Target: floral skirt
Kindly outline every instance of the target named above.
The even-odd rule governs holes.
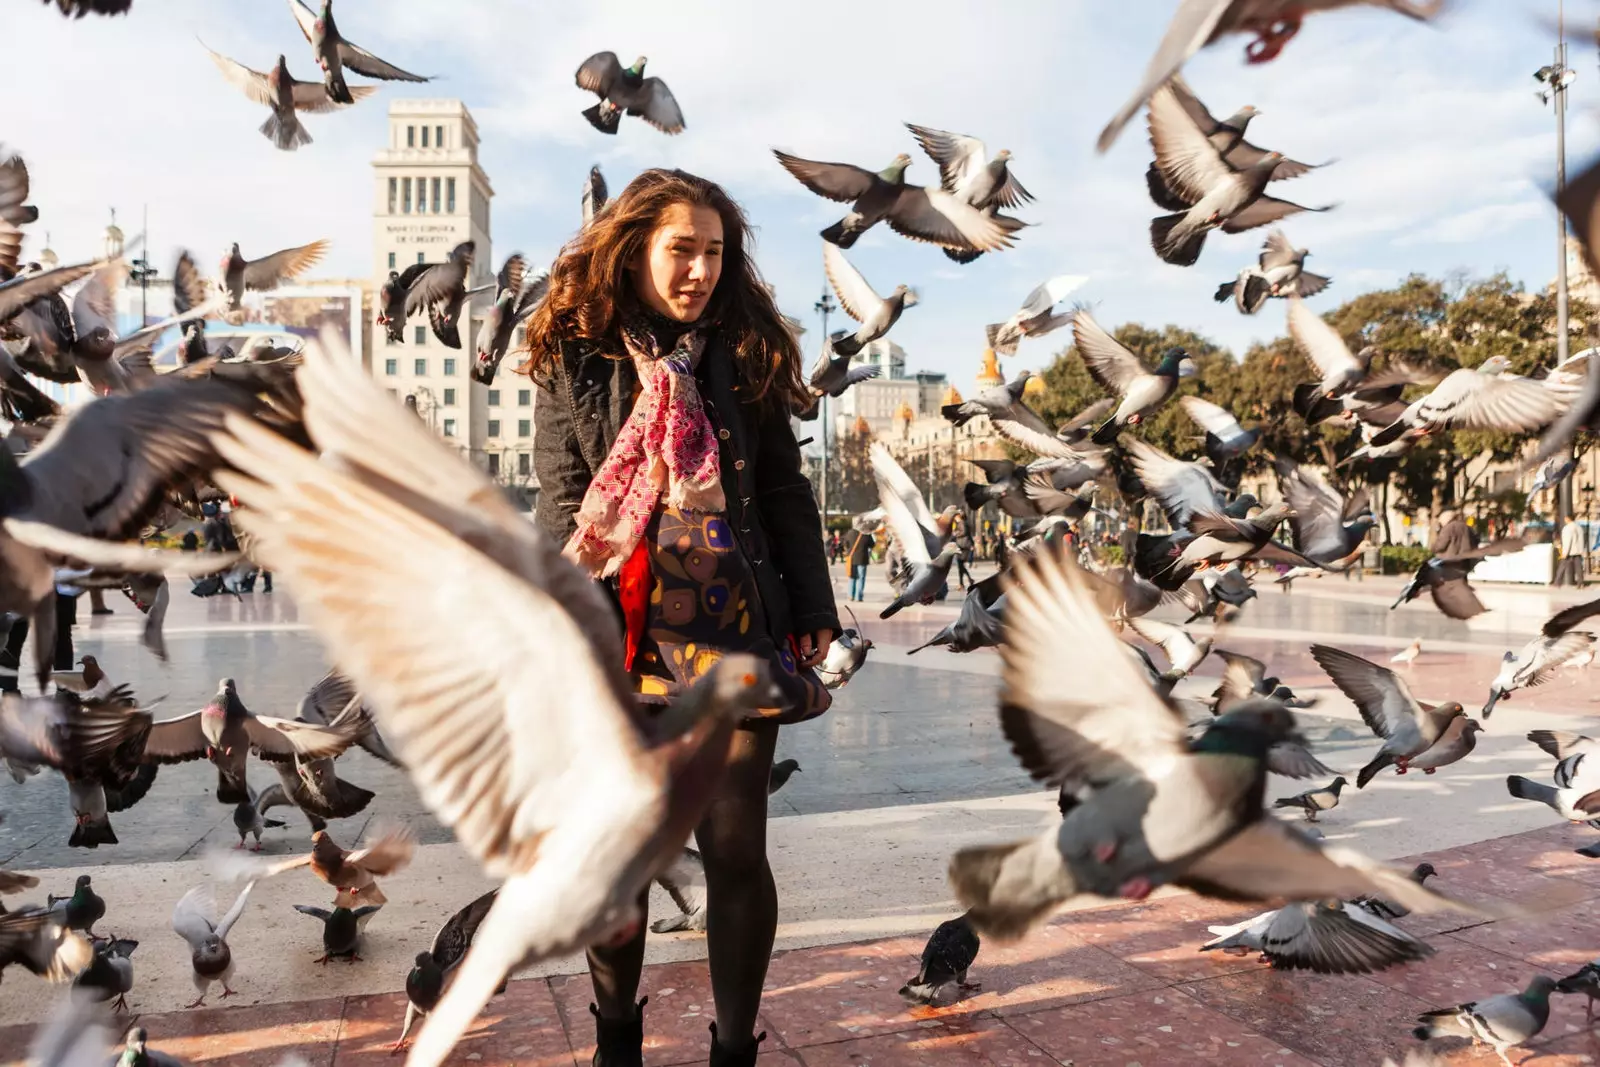
[[[782,707],[763,709],[758,717],[789,725],[821,715],[831,705],[831,695],[811,668],[800,668],[788,640],[778,646],[772,639],[751,567],[723,515],[684,511],[664,505],[655,515],[646,534],[651,576],[651,591],[633,672],[639,695],[648,703],[662,703],[706,673],[725,653],[751,653],[771,662],[773,677],[785,699]]]

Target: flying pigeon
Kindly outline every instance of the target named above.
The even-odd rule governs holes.
[[[376,319],[376,323],[385,326],[387,344],[405,344],[404,327],[407,319],[406,300],[410,287],[420,275],[431,266],[425,263],[416,263],[408,266],[404,272],[390,270],[388,279],[381,285],[379,295],[380,312]]]
[[[904,607],[919,603],[930,603],[946,583],[960,550],[954,543],[943,543],[920,492],[881,442],[874,442],[869,451],[869,459],[887,521],[904,554],[912,575],[902,592],[880,613],[880,618],[890,618]]]
[[[391,1052],[397,1052],[407,1047],[409,1034],[416,1020],[434,1010],[442,998],[446,982],[465,957],[484,919],[497,897],[499,890],[495,889],[478,897],[453,914],[436,932],[429,949],[418,953],[407,976],[405,986],[408,1001],[401,1035],[391,1047]]]
[[[1119,398],[1120,402],[1115,411],[1092,435],[1093,442],[1103,445],[1111,443],[1123,427],[1139,424],[1159,407],[1175,392],[1180,378],[1193,376],[1199,370],[1182,348],[1173,347],[1167,351],[1154,371],[1147,370],[1140,358],[1106,332],[1086,310],[1078,309],[1073,316],[1074,345],[1091,376],[1101,388]]]
[[[298,373],[306,426],[321,459],[240,418],[217,443],[242,474],[218,474],[219,486],[243,502],[238,521],[254,539],[253,554],[294,585],[298,610],[327,640],[331,657],[360,689],[429,808],[503,888],[478,937],[410,1054],[413,1067],[438,1067],[504,976],[521,965],[629,934],[640,920],[636,901],[655,873],[670,863],[716,791],[735,724],[774,699],[775,689],[763,661],[741,654],[724,656],[699,683],[650,721],[637,709],[622,668],[621,637],[601,591],[468,462],[388,398],[331,331],[309,347]],[[466,678],[459,671],[494,643],[508,649],[492,686],[478,664]],[[373,624],[419,612],[443,621],[436,630]],[[343,502],[338,509],[319,505],[329,495]]]
[[[1124,448],[1131,461],[1132,469],[1146,494],[1157,499],[1173,529],[1182,531],[1196,515],[1222,512],[1226,502],[1226,489],[1203,464],[1178,460],[1155,446],[1131,437],[1125,440]]]
[[[1294,248],[1281,230],[1273,229],[1268,235],[1256,265],[1242,269],[1236,279],[1219,285],[1214,296],[1218,304],[1232,299],[1241,313],[1254,316],[1270,298],[1296,298],[1314,296],[1331,284],[1331,278],[1305,271],[1304,262],[1310,251]]]
[[[223,986],[221,1000],[237,994],[228,984],[234,973],[234,961],[227,940],[228,934],[243,913],[254,883],[248,881],[227,913],[218,921],[215,899],[209,887],[201,886],[189,890],[175,906],[172,917],[173,930],[190,945],[193,982],[199,995],[195,1001],[185,1006],[188,1011],[203,1005],[208,991],[214,981]]]
[[[1516,798],[1536,801],[1547,805],[1564,819],[1573,822],[1588,822],[1600,815],[1600,758],[1596,758],[1597,742],[1587,737],[1558,731],[1534,730],[1526,737],[1558,760],[1553,773],[1554,786],[1541,784],[1519,775],[1507,776],[1508,793]]]
[[[1016,421],[1018,406],[1023,404],[1023,397],[1028,381],[1036,376],[1033,371],[1023,370],[1012,381],[991,387],[958,404],[949,404],[941,407],[941,414],[956,427],[961,427],[976,417],[1010,417]]]
[[[903,284],[898,284],[887,297],[880,297],[864,277],[845,257],[839,246],[829,242],[823,242],[823,261],[826,277],[837,295],[842,309],[862,326],[853,334],[833,337],[831,341],[832,350],[841,357],[853,356],[869,343],[886,335],[897,321],[905,308],[915,306],[919,301],[916,291]]]
[[[339,847],[324,829],[313,833],[311,852],[295,857],[271,862],[220,866],[225,873],[235,871],[256,879],[269,878],[290,870],[308,866],[317,877],[337,890],[341,898],[348,897],[359,903],[381,906],[388,901],[376,882],[377,877],[393,874],[409,865],[417,846],[414,834],[403,825],[376,828],[366,847],[348,851]]]
[[[1414,698],[1405,682],[1393,671],[1348,652],[1331,646],[1317,644],[1311,646],[1311,654],[1338,688],[1354,703],[1368,727],[1384,741],[1377,754],[1357,775],[1357,786],[1362,789],[1384,767],[1395,765],[1399,774],[1405,774],[1410,760],[1423,754],[1443,735],[1454,719],[1465,716],[1462,706],[1454,702],[1436,706],[1421,703]]]
[[[833,201],[852,204],[850,214],[822,231],[823,239],[842,248],[850,248],[861,235],[882,220],[902,236],[964,252],[991,251],[1012,246],[1012,234],[1023,224],[1007,216],[985,214],[942,189],[907,185],[903,178],[912,158],[902,152],[884,170],[874,173],[850,164],[812,161],[774,150],[778,162],[813,193]]]
[[[1414,599],[1426,589],[1439,611],[1448,617],[1460,620],[1469,619],[1487,610],[1478,598],[1467,580],[1473,568],[1484,558],[1509,552],[1519,551],[1526,546],[1526,541],[1517,537],[1500,539],[1447,557],[1432,557],[1416,572],[1391,606],[1391,611]]]
[[[929,647],[942,647],[953,653],[967,653],[983,648],[996,647],[1001,643],[1004,596],[1001,587],[1001,575],[997,573],[970,585],[963,600],[958,617],[921,645],[908,650],[908,656]]]
[[[1014,209],[1034,199],[1009,170],[1012,152],[1002,149],[991,161],[984,142],[976,138],[907,123],[907,127],[925,152],[939,167],[942,188],[960,200],[994,218],[1001,208]],[[983,253],[977,250],[964,250],[945,247],[944,254],[958,263],[970,263]]]
[[[371,721],[371,716],[354,683],[335,668],[328,672],[306,692],[297,706],[296,718],[301,721],[329,726],[342,716],[349,716],[367,727],[357,744],[375,758],[392,766],[402,766]]]
[[[605,51],[589,56],[576,71],[575,79],[577,87],[600,97],[599,102],[582,113],[595,129],[603,133],[616,135],[623,112],[639,117],[666,134],[680,134],[685,126],[683,114],[672,92],[660,78],[642,76],[648,57],[639,56],[631,67],[623,68],[615,52]]]
[[[245,291],[267,291],[294,280],[322,260],[329,243],[325,238],[301,246],[287,248],[255,260],[246,260],[235,241],[222,262],[223,287],[229,299],[228,309],[236,312],[242,309],[242,301]]]
[[[495,283],[469,289],[466,285],[470,279],[476,243],[469,240],[456,245],[442,264],[428,264],[427,269],[415,275],[407,290],[405,309],[406,319],[425,309],[434,334],[443,345],[454,349],[462,348],[458,325],[466,299],[473,294],[495,288]]]
[[[94,950],[89,940],[67,926],[60,916],[44,908],[27,907],[0,915],[0,975],[8,966],[17,965],[35,975],[56,983],[67,981],[88,967],[94,955]]]
[[[1357,489],[1347,497],[1335,490],[1320,473],[1309,467],[1301,467],[1284,457],[1275,457],[1274,464],[1282,497],[1292,510],[1289,520],[1294,546],[1301,554],[1320,564],[1337,564],[1361,550],[1369,531],[1377,524],[1370,508],[1370,499],[1366,489]]]
[[[1426,943],[1354,903],[1324,900],[1293,903],[1232,926],[1207,927],[1214,937],[1200,947],[1200,951],[1219,950],[1232,956],[1258,951],[1278,970],[1306,970],[1323,974],[1365,974],[1425,958],[1436,951]]]
[[[298,119],[297,112],[319,113],[335,110],[346,105],[330,96],[322,83],[296,80],[289,72],[286,57],[280,53],[272,70],[264,74],[207,48],[212,60],[228,81],[256,103],[269,108],[271,113],[258,130],[281,151],[293,151],[312,142],[312,138]],[[376,92],[375,87],[359,86],[351,90],[351,104]]]
[[[1104,153],[1145,102],[1179,72],[1186,61],[1203,48],[1232,33],[1250,33],[1256,36],[1245,49],[1250,63],[1263,63],[1275,58],[1287,42],[1299,31],[1304,14],[1362,3],[1383,6],[1417,20],[1427,20],[1443,8],[1445,0],[1317,0],[1312,4],[1301,0],[1182,0],[1133,95],[1109,122],[1098,138],[1097,151]]]
[[[525,279],[525,263],[521,254],[514,254],[505,261],[497,277],[497,293],[495,301],[489,308],[479,329],[471,375],[473,379],[487,386],[492,384],[499,365],[510,346],[516,327],[530,316],[544,297],[549,285],[548,273],[542,273],[537,278]]]
[[[1569,387],[1554,388],[1545,382],[1506,374],[1510,364],[1507,358],[1496,354],[1477,367],[1455,369],[1427,395],[1411,403],[1393,424],[1372,437],[1374,445],[1383,445],[1414,429],[1426,434],[1447,428],[1457,428],[1526,433],[1541,429],[1556,420],[1571,405],[1573,392]]]
[[[876,364],[864,364],[851,366],[852,359],[851,355],[839,355],[836,348],[826,340],[818,360],[812,369],[808,383],[815,395],[841,397],[849,387],[877,377],[881,374],[882,368]]]
[[[1279,501],[1248,518],[1234,518],[1225,513],[1199,512],[1189,519],[1188,530],[1196,536],[1184,546],[1178,558],[1180,562],[1201,564],[1234,563],[1249,559],[1300,566],[1317,567],[1323,566],[1298,552],[1273,540],[1272,535],[1292,510],[1286,503]]]
[[[600,168],[597,163],[591,167],[584,186],[582,196],[582,221],[585,228],[591,224],[594,218],[609,200],[608,188]]]
[[[1505,652],[1500,671],[1491,683],[1489,698],[1482,711],[1483,719],[1488,719],[1499,700],[1510,700],[1510,694],[1516,690],[1540,685],[1551,678],[1557,668],[1595,646],[1596,638],[1594,633],[1573,630],[1574,626],[1600,612],[1600,600],[1595,600],[1564,609],[1551,617],[1542,625],[1540,634],[1528,642],[1519,653]]]
[[[322,942],[324,954],[314,962],[325,966],[332,958],[345,958],[350,965],[361,961],[359,950],[361,933],[365,922],[382,908],[379,904],[364,905],[353,909],[339,903],[332,910],[306,905],[293,905],[296,911],[318,920],[323,924]]]
[[[1399,894],[1408,907],[1434,909],[1454,905],[1356,852],[1323,847],[1262,811],[1266,753],[1272,742],[1299,738],[1290,711],[1273,701],[1251,701],[1218,718],[1191,744],[1181,712],[1154,691],[1101,615],[1081,572],[1063,552],[1045,552],[1018,563],[1009,588],[1000,700],[1002,728],[1024,766],[1036,778],[1062,787],[1070,800],[1063,822],[1035,838],[1004,845],[963,849],[951,859],[950,880],[977,931],[1013,938],[1066,901],[1082,894],[1139,899],[1165,883],[1235,900],[1350,898],[1365,893]]]
[[[133,0],[53,0],[60,12],[65,17],[80,19],[91,13],[98,15],[112,16],[126,14],[131,8]],[[43,0],[48,5],[52,0]]]
[[[320,15],[301,0],[289,0],[289,6],[307,40],[311,44],[316,61],[324,73],[324,86],[327,96],[338,104],[350,105],[358,98],[346,84],[343,71],[347,68],[367,77],[388,81],[427,82],[430,78],[409,73],[398,68],[342,38],[334,21],[332,0],[323,0]]]
[[[1190,676],[1211,652],[1212,638],[1207,636],[1196,639],[1181,626],[1152,620],[1134,618],[1128,620],[1128,627],[1141,638],[1160,647],[1169,660],[1170,668],[1162,677],[1174,681]]]
[[[1563,449],[1539,465],[1535,478],[1526,494],[1530,500],[1540,492],[1553,488],[1558,485],[1574,472],[1577,465],[1571,449]]]
[[[1031,291],[1016,312],[1003,323],[991,324],[986,327],[986,338],[989,346],[997,355],[1006,356],[1014,355],[1022,338],[1043,336],[1071,322],[1071,313],[1055,313],[1054,307],[1087,281],[1087,276],[1075,275],[1062,275],[1048,280]]]
[[[1418,1017],[1419,1025],[1413,1031],[1414,1038],[1425,1041],[1439,1037],[1462,1037],[1488,1044],[1507,1067],[1512,1067],[1512,1061],[1505,1055],[1506,1049],[1524,1044],[1542,1031],[1548,1021],[1550,1009],[1549,996],[1558,986],[1557,981],[1545,975],[1535,975],[1521,993],[1505,994],[1424,1013]]]
[[[111,1000],[116,1011],[128,1011],[127,994],[132,991],[134,974],[131,956],[140,943],[136,940],[112,938],[96,945],[91,963],[73,979],[72,988],[74,994],[96,1002]]]
[[[901,987],[900,996],[914,1003],[932,1004],[945,987],[955,983],[963,992],[978,989],[979,984],[967,982],[968,970],[977,957],[981,944],[979,935],[965,914],[941,923],[931,935],[923,950],[919,972]]]
[[[1262,430],[1258,428],[1245,431],[1231,412],[1216,404],[1196,396],[1186,396],[1180,399],[1180,406],[1205,433],[1204,444],[1206,455],[1217,468],[1249,451],[1261,438]]]
[[[1273,803],[1273,808],[1299,808],[1303,813],[1308,822],[1316,822],[1318,812],[1331,810],[1338,805],[1342,788],[1347,784],[1346,778],[1342,775],[1335,778],[1327,787],[1308,791],[1289,797],[1276,799]]]
[[[1167,82],[1166,87],[1225,162],[1235,169],[1244,170],[1261,162],[1269,152],[1243,139],[1249,123],[1261,113],[1255,107],[1246,105],[1225,119],[1217,120],[1179,75]],[[1152,201],[1169,211],[1184,211],[1189,204],[1173,193],[1158,165],[1152,163],[1145,174]],[[1303,175],[1318,167],[1284,158],[1273,171],[1272,180],[1285,180]]]

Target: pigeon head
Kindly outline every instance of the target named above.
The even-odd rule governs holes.
[[[1000,149],[994,158],[998,162],[1006,162],[1013,158],[1013,153],[1008,149]]]
[[[1341,789],[1349,783],[1343,775],[1336,777],[1329,785],[1330,789],[1337,793]]]
[[[1169,377],[1175,375],[1182,376],[1181,368],[1183,363],[1189,360],[1188,352],[1180,347],[1174,347],[1169,349],[1163,354],[1157,369],[1158,373]]]
[[[1412,873],[1413,880],[1421,884],[1429,877],[1435,876],[1437,872],[1433,865],[1427,862],[1417,864]]]
[[[1520,996],[1524,1000],[1539,1002],[1547,1001],[1550,994],[1557,990],[1559,983],[1554,979],[1545,975],[1535,975]]]
[[[91,878],[87,875],[79,875],[75,882],[75,887],[76,891],[81,892],[89,889],[91,884]]]
[[[131,1050],[140,1053],[144,1053],[148,1034],[144,1028],[135,1026],[128,1031],[125,1037],[126,1046]]]
[[[1448,722],[1457,717],[1465,714],[1463,706],[1457,702],[1449,702],[1435,707],[1433,714]]]
[[[1212,721],[1194,746],[1195,751],[1217,754],[1233,754],[1264,758],[1268,749],[1279,742],[1289,741],[1304,745],[1309,744],[1300,731],[1292,712],[1276,701],[1264,699],[1253,699],[1240,704]]]
[[[709,688],[710,705],[704,710],[736,718],[742,718],[762,707],[771,707],[783,703],[783,694],[773,680],[769,664],[761,658],[741,653],[725,656],[716,663],[705,683]]]
[[[433,957],[431,951],[424,950],[417,953],[414,959],[415,966],[419,968],[426,968],[432,966],[433,962]]]
[[[903,184],[905,172],[912,161],[910,156],[904,152],[896,156],[885,169],[879,172],[879,178],[891,184]]]
[[[908,286],[902,284],[897,286],[890,299],[899,298],[903,307],[911,307],[917,305],[920,299],[916,290]]]
[[[646,56],[641,55],[637,57],[633,64],[629,69],[629,73],[635,76],[641,76],[649,60]]]
[[[1492,375],[1504,373],[1510,370],[1510,362],[1508,358],[1502,355],[1494,355],[1485,360],[1477,369],[1479,374]]]
[[[1481,732],[1484,728],[1482,724],[1477,720],[1472,718],[1467,718],[1463,726],[1463,731],[1469,736],[1478,732]]]

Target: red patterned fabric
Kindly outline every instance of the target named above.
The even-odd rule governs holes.
[[[645,629],[652,586],[650,555],[646,541],[641,539],[620,570],[618,577],[618,593],[625,624],[625,650],[624,669],[631,673]]]
[[[700,512],[724,511],[717,438],[703,407],[694,373],[704,347],[705,335],[696,329],[681,336],[671,354],[656,359],[647,340],[625,330],[622,335],[638,374],[642,390],[603,464],[594,476],[576,516],[577,526],[563,553],[595,577],[614,577],[636,550],[658,505],[663,501],[679,509]]]

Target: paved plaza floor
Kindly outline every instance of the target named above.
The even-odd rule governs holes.
[[[1196,953],[1206,927],[1251,911],[1167,892],[1144,903],[1075,908],[1015,946],[986,945],[971,974],[984,988],[945,1008],[909,1011],[897,995],[933,926],[957,912],[943,874],[955,848],[1028,836],[1056,819],[1053,797],[1022,774],[997,726],[998,656],[910,650],[954,617],[959,598],[878,621],[887,590],[876,567],[866,603],[853,606],[878,648],[826,717],[782,731],[778,752],[803,768],[773,800],[770,853],[780,892],[780,929],[763,1012],[770,1058],[813,1064],[1373,1064],[1405,1052],[1416,1011],[1519,988],[1536,971],[1559,975],[1600,954],[1600,865],[1571,852],[1600,833],[1557,825],[1550,810],[1507,796],[1505,774],[1549,775],[1549,760],[1522,737],[1532,727],[1600,730],[1600,690],[1590,667],[1500,704],[1472,757],[1435,775],[1382,776],[1320,820],[1328,840],[1399,862],[1426,855],[1440,871],[1439,888],[1471,898],[1511,898],[1540,914],[1492,924],[1462,916],[1428,917],[1413,924],[1439,951],[1431,960],[1365,977],[1297,978],[1245,960]],[[90,852],[66,847],[71,822],[63,781],[48,773],[19,786],[0,780],[0,866],[39,874],[42,892],[64,893],[86,871],[111,908],[100,931],[138,939],[132,1005],[157,1046],[193,1062],[264,1064],[293,1049],[317,1064],[379,1058],[398,1031],[408,964],[447,915],[490,885],[421,806],[404,776],[356,750],[339,760],[340,775],[379,794],[366,811],[329,829],[348,848],[384,820],[410,823],[424,842],[409,870],[383,882],[390,902],[369,926],[361,963],[318,966],[320,928],[290,905],[325,904],[326,887],[301,871],[261,884],[231,938],[239,969],[230,1006],[181,1011],[193,997],[186,946],[169,927],[173,903],[208,876],[206,854],[238,840],[208,763],[163,767],[147,799],[112,818],[121,843]],[[1425,601],[1390,612],[1398,581],[1324,578],[1282,595],[1268,583],[1217,645],[1260,658],[1300,694],[1318,699],[1302,719],[1324,763],[1352,773],[1378,745],[1306,652],[1319,640],[1383,661],[1420,636],[1424,653],[1407,673],[1419,698],[1481,707],[1503,651],[1520,646],[1550,613],[1589,594],[1485,585],[1480,592],[1491,612],[1466,624],[1442,618]],[[326,666],[319,643],[283,592],[203,601],[177,596],[167,625],[171,663],[160,665],[137,645],[137,614],[116,597],[111,618],[84,619],[77,644],[166,715],[198,708],[228,675],[251,710],[285,716]],[[592,1037],[581,958],[531,967],[490,1007],[453,1063],[587,1063]],[[651,935],[646,980],[648,1064],[704,1061],[710,1007],[700,934]],[[0,987],[0,1064],[13,1062],[57,990],[14,971]],[[1549,1029],[1519,1064],[1600,1062],[1578,998],[1558,998]],[[264,839],[267,854],[290,855],[309,846],[305,821],[293,813]],[[1221,665],[1213,659],[1180,692],[1210,693]],[[1499,1062],[1462,1049],[1448,1063]],[[250,771],[258,789],[276,778],[258,763]],[[1274,797],[1307,787],[1274,779]]]

